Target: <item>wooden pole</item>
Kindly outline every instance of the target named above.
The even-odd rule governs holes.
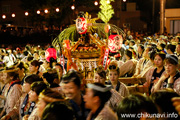
[[[167,0],[160,0],[160,34],[163,34],[164,33],[165,19],[165,1]]]

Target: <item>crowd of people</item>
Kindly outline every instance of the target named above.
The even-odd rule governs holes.
[[[29,44],[24,47],[17,47],[16,49],[6,48],[1,48],[0,53],[0,116],[1,120],[57,120],[61,119],[66,120],[118,120],[135,119],[139,120],[146,119],[159,119],[164,120],[179,119],[180,111],[180,74],[179,70],[180,50],[180,35],[173,37],[162,35],[161,36],[157,35],[142,38],[142,36],[136,37],[129,33],[128,32],[121,47],[121,48],[117,53],[119,56],[112,54],[108,57],[111,61],[108,65],[106,71],[103,66],[99,65],[93,70],[93,79],[91,83],[85,84],[82,73],[82,72],[72,69],[67,71],[66,66],[62,66],[60,57],[62,52],[57,49],[57,58],[52,57],[47,59],[46,52],[47,47],[36,46],[32,46]],[[142,86],[148,88],[148,93],[131,93],[129,90],[127,85],[119,81],[119,79],[124,77],[139,78],[145,78],[146,82]]]

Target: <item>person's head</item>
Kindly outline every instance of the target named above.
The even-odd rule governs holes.
[[[168,55],[167,53],[165,61],[165,69],[166,73],[170,75],[174,75],[177,71],[178,67],[178,60],[177,56],[173,55]]]
[[[50,85],[50,88],[52,84],[53,86],[53,84],[55,80],[55,79],[59,79],[58,76],[57,71],[54,69],[55,72],[50,73],[52,72],[47,72],[43,73],[43,77],[42,75],[43,80],[45,83]],[[52,70],[51,69],[51,71],[52,71]]]
[[[55,67],[53,66],[55,66],[57,62],[56,59],[55,60],[52,56],[49,60],[50,62],[50,67],[53,68]]]
[[[25,73],[27,70],[27,68],[23,62],[21,62],[17,65],[18,71],[18,73],[21,74]]]
[[[134,40],[130,40],[129,46],[131,47],[135,45],[135,41]]]
[[[56,62],[55,68],[57,71],[59,75],[59,78],[61,78],[63,74],[63,66],[61,64],[57,63]]]
[[[28,55],[27,60],[26,62],[30,62],[35,58],[33,56],[29,56]]]
[[[160,49],[163,50],[165,49],[166,45],[167,44],[161,43],[160,45]]]
[[[116,61],[112,61],[112,63],[111,61],[108,67],[109,74],[108,72],[109,79],[111,82],[112,83],[117,83],[119,75],[119,71],[120,73],[119,69],[118,64]]]
[[[126,45],[129,45],[129,40],[127,40],[123,43]]]
[[[164,61],[166,57],[167,56],[163,53],[159,52],[157,54],[156,52],[154,59],[154,63],[156,67],[162,67],[164,65]]]
[[[46,69],[50,67],[50,62],[49,62],[45,60],[43,62],[44,69],[45,67]]]
[[[176,51],[179,55],[180,53],[180,41],[176,46]]]
[[[145,58],[149,58],[148,54],[152,49],[152,47],[149,47],[145,48],[145,49],[143,53],[143,57]]]
[[[177,111],[176,111],[174,106],[173,105],[172,101],[170,100],[174,97],[179,97],[179,95],[173,91],[167,90],[159,90],[159,91],[152,93],[150,97],[151,97],[152,100],[156,105],[158,109],[158,112],[161,113],[176,113],[174,114],[178,115]],[[171,119],[173,118],[168,118]]]
[[[155,55],[157,52],[153,50],[149,52],[148,51],[148,56],[151,61],[154,61]]]
[[[53,102],[49,104],[45,107],[45,108],[43,112],[41,120],[74,120],[74,113],[71,107],[70,107],[64,103],[60,102]]]
[[[127,60],[132,59],[132,52],[130,50],[126,49],[125,52],[126,61]]]
[[[33,82],[31,85],[31,89],[28,94],[29,94],[29,101],[34,102],[36,102],[37,104],[38,98],[38,97],[40,93],[41,92],[48,87],[43,81],[39,81],[37,82]]]
[[[45,58],[45,52],[43,50],[41,53],[40,51],[40,56],[41,58]]]
[[[26,45],[25,48],[25,50],[30,51],[30,49],[31,51],[30,46]]]
[[[17,46],[16,51],[17,53],[21,53],[21,49],[18,47]]]
[[[57,61],[52,57],[49,59],[49,63],[46,59],[46,61],[44,61],[44,64],[45,68],[49,68],[48,67],[52,68],[56,65]]]
[[[138,50],[138,53],[143,53],[144,49],[144,45],[140,44],[138,46],[137,52]]]
[[[23,88],[22,86],[22,88],[23,92],[28,93],[31,89],[31,85],[33,82],[42,81],[41,77],[40,79],[38,75],[32,74],[33,75],[29,75],[24,78]]]
[[[110,99],[111,95],[110,88],[111,90],[111,87],[107,87],[104,85],[100,83],[95,83],[91,84],[87,84],[86,94],[84,95],[85,107],[89,109],[93,109],[94,106],[104,106],[106,102]]]
[[[169,54],[173,54],[175,52],[176,46],[171,44],[168,44],[166,47],[167,53]]]
[[[12,81],[17,80],[19,79],[19,75],[18,74],[17,69],[9,69],[11,70],[6,70],[2,71],[3,73],[2,80],[3,78],[4,83],[8,83]]]
[[[26,56],[28,56],[29,52],[28,54],[28,51],[23,51],[23,55]]]
[[[132,94],[126,97],[122,100],[118,106],[117,110],[117,114],[119,118],[119,120],[126,120],[131,119],[136,120],[140,120],[142,116],[141,115],[146,113],[151,114],[155,114],[153,113],[157,114],[157,110],[155,105],[149,98],[149,97],[142,95],[144,94],[137,93],[133,93],[135,94]],[[133,118],[122,117],[123,114],[132,114],[139,115],[138,118],[133,117]]]
[[[70,99],[74,100],[75,99],[81,95],[81,91],[80,90],[81,86],[81,82],[80,78],[77,73],[76,71],[68,71],[68,73],[63,76],[61,82],[62,90],[67,98]]]
[[[38,60],[39,58],[39,51],[34,51],[34,52],[33,56],[35,60]]]
[[[180,42],[180,36],[177,36],[175,39],[175,40],[177,43]],[[178,34],[180,34],[179,32]]]
[[[98,67],[94,69],[94,82],[96,82],[100,83],[105,84],[106,77],[106,73],[103,67],[104,66],[98,66]]]
[[[29,72],[32,73],[37,72],[38,71],[40,66],[40,65],[43,63],[36,60],[33,60],[30,64],[29,68]]]
[[[48,104],[52,102],[61,101],[62,102],[66,102],[66,99],[58,92],[54,91],[49,88],[45,89],[40,93],[40,94],[38,98],[37,109],[39,110],[37,112],[39,117],[41,118],[42,116],[42,112],[43,114],[44,109],[46,106]]]

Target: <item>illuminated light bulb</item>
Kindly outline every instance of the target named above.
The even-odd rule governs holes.
[[[95,0],[94,5],[97,6],[98,4],[97,0],[96,2]]]
[[[5,19],[6,19],[6,15],[2,15],[2,18]]]
[[[61,10],[58,8],[56,8],[56,12],[59,12]]]
[[[28,16],[30,14],[27,12],[25,12],[25,16]]]
[[[74,10],[75,8],[74,4],[73,6],[72,4],[71,9]]]
[[[37,14],[40,14],[40,10],[37,10]]]
[[[47,14],[49,12],[48,9],[46,9],[43,11]]]
[[[14,13],[10,16],[15,17],[15,14]]]

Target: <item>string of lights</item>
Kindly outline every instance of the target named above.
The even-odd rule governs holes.
[[[41,10],[40,9],[35,12],[40,15],[40,14],[44,12],[46,14],[47,14],[51,11],[47,9]],[[74,10],[76,9],[75,4],[75,0],[73,0],[73,4],[71,5],[71,9]],[[95,0],[94,3],[95,6],[98,6],[99,4],[98,0]],[[58,12],[56,13],[60,12],[60,7],[59,9],[58,7],[54,9],[56,11],[54,12]],[[24,15],[27,16],[29,16],[30,13],[27,11],[25,11]],[[7,15],[5,14],[3,14],[2,17],[2,19],[6,19]],[[16,17],[16,15],[17,14],[13,13],[11,15],[12,18]],[[111,1],[107,0],[107,4],[108,3]],[[123,0],[123,2],[126,2],[126,0]]]

